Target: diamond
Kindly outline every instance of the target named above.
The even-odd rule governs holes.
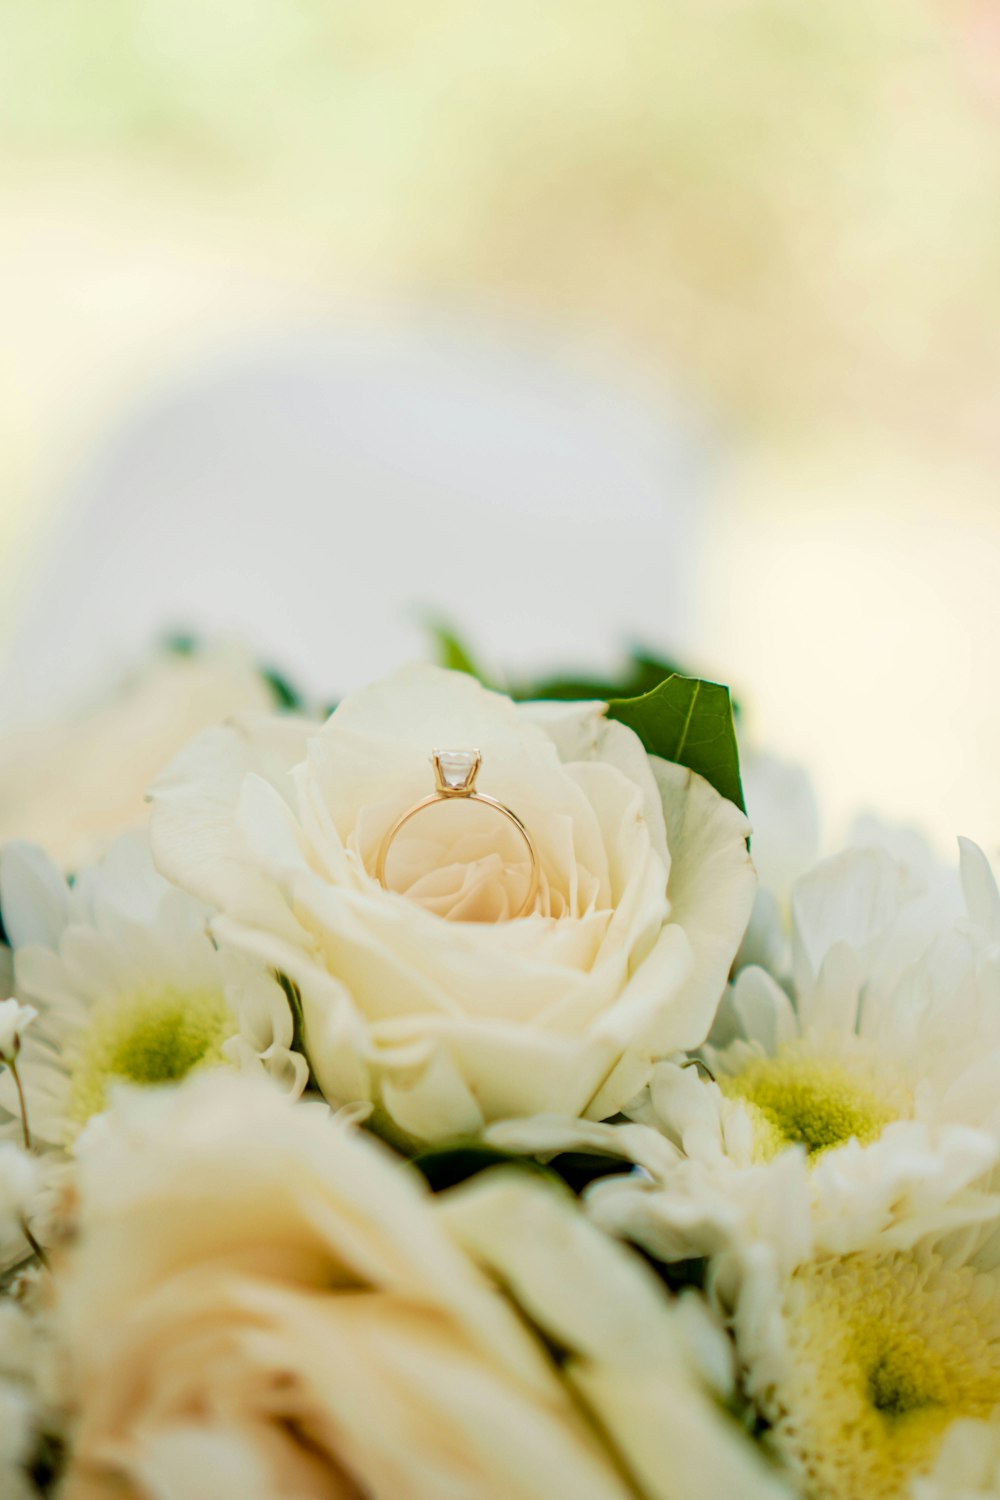
[[[479,750],[442,749],[434,751],[431,758],[434,765],[439,790],[454,793],[469,793],[473,790],[476,776],[481,762],[481,754]]]

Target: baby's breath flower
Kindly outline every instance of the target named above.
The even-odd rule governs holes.
[[[38,1016],[38,1012],[33,1006],[23,1005],[15,998],[8,998],[0,1003],[0,1062],[9,1064],[16,1058],[21,1046],[23,1034],[27,1028]]]

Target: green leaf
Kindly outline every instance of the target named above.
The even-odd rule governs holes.
[[[280,711],[296,711],[304,708],[303,696],[286,675],[269,664],[258,662],[257,669],[272,695],[275,708]],[[202,651],[205,643],[197,634],[188,631],[178,630],[161,637],[162,648],[172,654],[187,657],[197,657]]]
[[[423,625],[428,632],[436,649],[438,664],[446,668],[468,674],[488,685],[488,681],[485,675],[477,665],[471,653],[455,631],[447,622],[432,616],[424,618]]]
[[[608,709],[608,717],[625,724],[637,734],[648,753],[689,768],[709,781],[719,793],[745,811],[740,775],[739,758],[732,705],[728,688],[719,684],[673,674],[651,691],[639,697],[611,700]]]
[[[280,711],[293,712],[303,708],[305,702],[300,692],[285,675],[269,665],[263,664],[259,668],[260,673],[272,694],[276,708]]]
[[[297,985],[279,970],[271,970],[273,976],[285,994],[293,1020],[293,1031],[291,1050],[299,1053],[309,1061],[305,1051],[304,1038],[304,1023],[301,996]],[[309,1064],[309,1083],[314,1083],[311,1064]]]
[[[633,648],[623,668],[613,678],[566,673],[548,677],[536,682],[514,684],[510,691],[512,698],[521,701],[549,700],[568,701],[609,700],[613,698],[630,698],[645,694],[678,669],[675,664],[660,659],[641,648]]]
[[[170,632],[161,638],[162,647],[169,653],[182,656],[191,656],[196,654],[200,648],[200,640],[195,634],[179,630],[174,632]]]

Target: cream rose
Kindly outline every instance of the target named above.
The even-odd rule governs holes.
[[[602,704],[516,704],[464,675],[418,665],[349,697],[319,730],[274,718],[248,718],[196,738],[153,787],[152,838],[155,856],[164,873],[218,908],[217,933],[290,977],[301,993],[306,1048],[316,1080],[330,1102],[369,1101],[401,1130],[425,1141],[478,1131],[486,1121],[547,1110],[605,1119],[642,1088],[654,1058],[703,1041],[747,922],[755,887],[743,813],[692,772],[647,755],[634,732],[606,718]],[[503,921],[518,906],[526,872],[501,855],[506,825],[495,813],[449,829],[433,810],[412,821],[396,843],[398,890],[384,890],[373,876],[380,842],[398,815],[433,789],[429,753],[440,746],[476,747],[483,753],[479,787],[516,811],[539,850],[540,890],[532,913]]]
[[[145,823],[144,794],[152,777],[194,734],[239,712],[262,711],[273,705],[274,697],[261,673],[241,649],[220,647],[189,655],[158,651],[133,675],[91,703],[46,724],[0,735],[0,844],[15,838],[41,844],[64,870],[74,871],[99,856],[118,833]]]
[[[62,1354],[62,1398],[70,1415],[70,1465],[59,1494],[63,1500],[491,1500],[550,1500],[557,1494],[589,1500],[629,1500],[634,1495],[585,1419],[544,1346],[453,1240],[418,1175],[379,1144],[333,1119],[323,1104],[291,1104],[263,1080],[214,1074],[169,1091],[122,1095],[118,1110],[93,1122],[78,1146],[78,1233],[56,1270],[52,1328]]]

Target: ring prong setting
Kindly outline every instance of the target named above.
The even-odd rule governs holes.
[[[447,797],[467,797],[474,794],[476,781],[482,759],[479,749],[435,749],[430,758],[434,769],[437,793]]]

